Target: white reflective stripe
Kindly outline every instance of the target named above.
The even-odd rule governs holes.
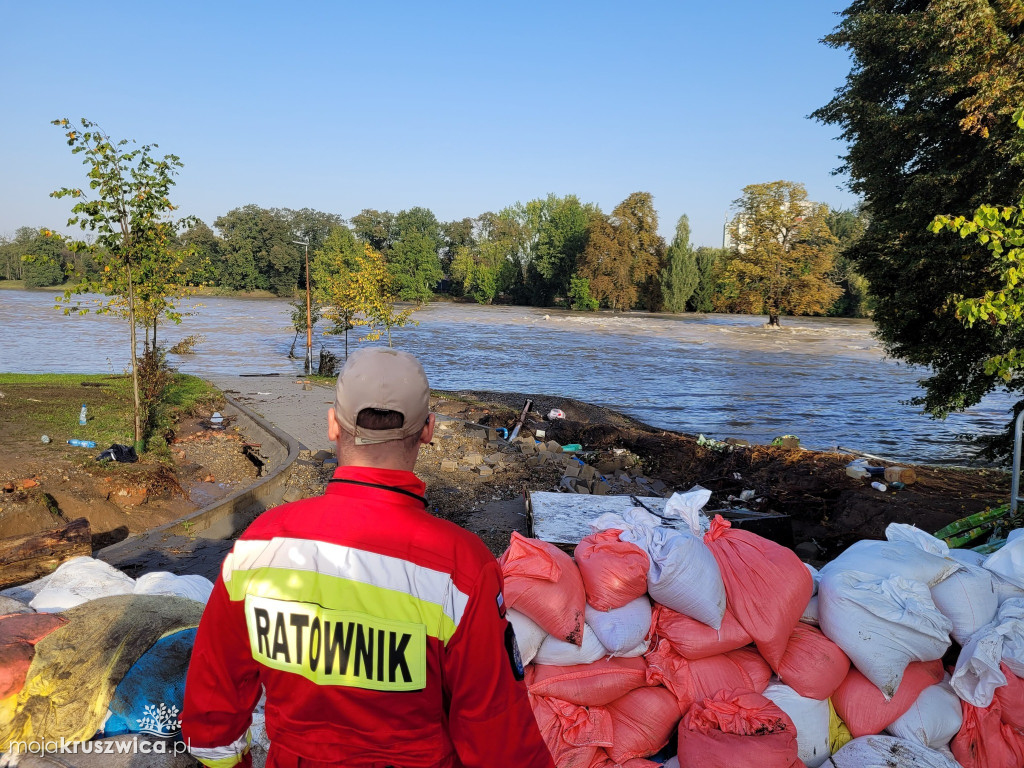
[[[229,583],[234,572],[270,568],[316,572],[407,594],[427,602],[438,604],[457,628],[467,607],[469,596],[455,587],[450,574],[421,566],[402,559],[345,546],[312,540],[286,537],[275,537],[270,540],[239,540],[225,559],[222,568],[222,576],[225,584]]]
[[[227,746],[202,748],[193,746],[189,743],[188,748],[189,752],[198,759],[203,760],[223,760],[234,757],[240,757],[245,754],[251,741],[251,735],[248,729],[243,735]]]

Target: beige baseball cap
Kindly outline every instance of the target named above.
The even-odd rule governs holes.
[[[417,359],[408,353],[384,347],[365,347],[349,355],[338,377],[334,409],[337,418],[344,430],[353,435],[357,445],[381,443],[418,434],[422,429],[429,415],[429,385],[423,368]],[[395,411],[403,414],[403,425],[398,429],[376,430],[359,427],[356,422],[358,415],[364,408]]]

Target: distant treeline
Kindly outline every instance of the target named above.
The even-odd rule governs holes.
[[[463,297],[479,302],[613,310],[763,312],[740,285],[744,273],[730,267],[741,252],[734,249],[692,247],[686,215],[679,218],[672,243],[658,235],[658,215],[649,192],[629,194],[609,215],[572,195],[552,195],[461,220],[442,222],[428,208],[416,207],[396,213],[365,209],[347,221],[339,215],[313,210],[267,209],[251,203],[216,218],[212,228],[201,222],[181,234],[174,246],[185,251],[183,283],[239,291],[265,290],[289,298],[305,287],[304,247],[295,241],[308,241],[311,264],[336,262],[336,250],[366,243],[383,255],[396,282],[399,300],[428,302],[438,296]],[[25,281],[26,287],[60,286],[71,273],[97,269],[90,256],[67,252],[57,238],[43,236],[40,230],[22,226],[11,239],[0,240],[0,278]],[[864,215],[854,211],[828,211],[828,226],[839,242],[829,277],[842,291],[827,314],[862,317],[869,311],[865,283],[844,254],[864,229]]]

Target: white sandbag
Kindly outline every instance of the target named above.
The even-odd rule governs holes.
[[[1006,543],[998,550],[985,560],[983,567],[989,570],[1014,586],[1024,589],[1024,529],[1015,529],[1008,535]]]
[[[545,638],[534,658],[534,663],[555,666],[569,666],[579,664],[589,664],[609,655],[607,651],[597,638],[593,630],[585,623],[581,646],[566,642],[550,635]]]
[[[960,698],[978,707],[985,708],[991,704],[996,688],[1006,684],[1007,680],[1000,668],[1000,662],[1005,663],[1014,675],[1024,676],[1024,600],[1012,599],[1001,605],[994,621],[977,631],[962,649],[951,680],[951,686]]]
[[[813,582],[813,587],[812,596],[817,594],[819,584],[820,580],[820,573],[818,569],[808,563],[803,563],[807,568],[811,574]]]
[[[999,606],[999,599],[991,572],[977,566],[961,564],[963,568],[931,588],[931,595],[937,609],[952,622],[952,637],[961,645],[966,644],[973,634],[994,619]]]
[[[619,608],[605,612],[597,610],[588,604],[585,611],[585,621],[608,652],[614,655],[620,655],[637,647],[650,633],[652,618],[652,608],[648,596],[644,595]]]
[[[801,622],[817,627],[820,627],[819,614],[819,597],[816,593],[810,599],[800,619]]]
[[[16,599],[12,597],[8,597],[0,596],[0,616],[13,614],[30,613],[35,612],[28,604]]]
[[[895,737],[919,743],[931,749],[939,749],[946,747],[962,726],[962,709],[961,702],[949,684],[948,680],[926,688],[907,712],[887,727],[886,731]]]
[[[1001,606],[1005,601],[1012,599],[1024,599],[1024,589],[1008,581],[997,574],[992,574],[998,602]]]
[[[982,567],[988,556],[970,549],[951,549],[948,554],[960,563],[967,565]]]
[[[891,542],[906,542],[914,545],[926,552],[943,557],[950,555],[950,549],[944,541],[912,525],[897,523],[890,523],[886,528],[885,535],[887,540]]]
[[[832,573],[845,570],[858,571],[883,579],[896,574],[906,580],[920,581],[931,587],[940,582],[962,567],[956,560],[928,552],[909,541],[886,541],[862,540],[854,543],[836,558],[821,569],[822,578]]]
[[[870,735],[855,739],[847,743],[824,764],[836,768],[961,768],[957,762],[944,754],[926,747],[915,742],[890,736]]]
[[[162,595],[182,597],[206,604],[213,590],[213,583],[208,579],[199,575],[177,575],[167,572],[151,572],[142,575],[137,579],[134,588],[134,594]]]
[[[680,768],[679,760],[677,756],[673,756],[664,763],[664,768]]]
[[[512,624],[523,665],[528,664],[533,661],[541,645],[548,636],[545,630],[524,614],[509,608],[506,613],[506,619]]]
[[[689,532],[660,527],[651,530],[647,551],[651,562],[648,574],[648,591],[654,601],[716,629],[720,629],[726,606],[726,595],[720,571],[714,556],[702,539]]]
[[[631,536],[620,536],[620,540],[627,541],[647,541],[648,530],[661,526],[661,519],[642,508],[636,507],[628,510],[621,515],[611,512],[605,513],[589,523],[593,533],[615,528]],[[638,544],[643,548],[647,548],[642,544]]]
[[[645,639],[636,646],[623,652],[610,655],[623,658],[633,658],[645,655],[650,649],[651,643],[651,639]]]
[[[858,669],[890,699],[898,687],[906,667],[911,661],[929,661],[941,658],[950,644],[951,622],[936,609],[928,589],[922,582],[908,580],[897,576],[878,578],[866,573],[847,571],[826,573],[824,569],[819,591],[819,620],[822,631],[846,653]]]
[[[680,519],[686,523],[691,533],[702,538],[710,528],[710,519],[700,512],[711,498],[712,491],[697,485],[684,493],[674,493],[666,502],[664,513],[665,517]]]
[[[809,768],[817,768],[830,757],[830,709],[828,700],[816,700],[800,696],[791,687],[778,683],[773,683],[766,688],[763,695],[772,701],[788,715],[796,727],[799,759]]]
[[[36,610],[42,612],[60,612],[97,598],[115,595],[132,594],[135,584],[133,579],[107,563],[90,557],[82,556],[66,561],[47,577],[46,585],[39,590],[29,604]]]

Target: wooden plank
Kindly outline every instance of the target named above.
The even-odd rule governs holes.
[[[23,584],[51,573],[62,563],[74,557],[92,555],[90,524],[86,518],[77,518],[63,527],[21,536],[0,539],[0,589]]]

